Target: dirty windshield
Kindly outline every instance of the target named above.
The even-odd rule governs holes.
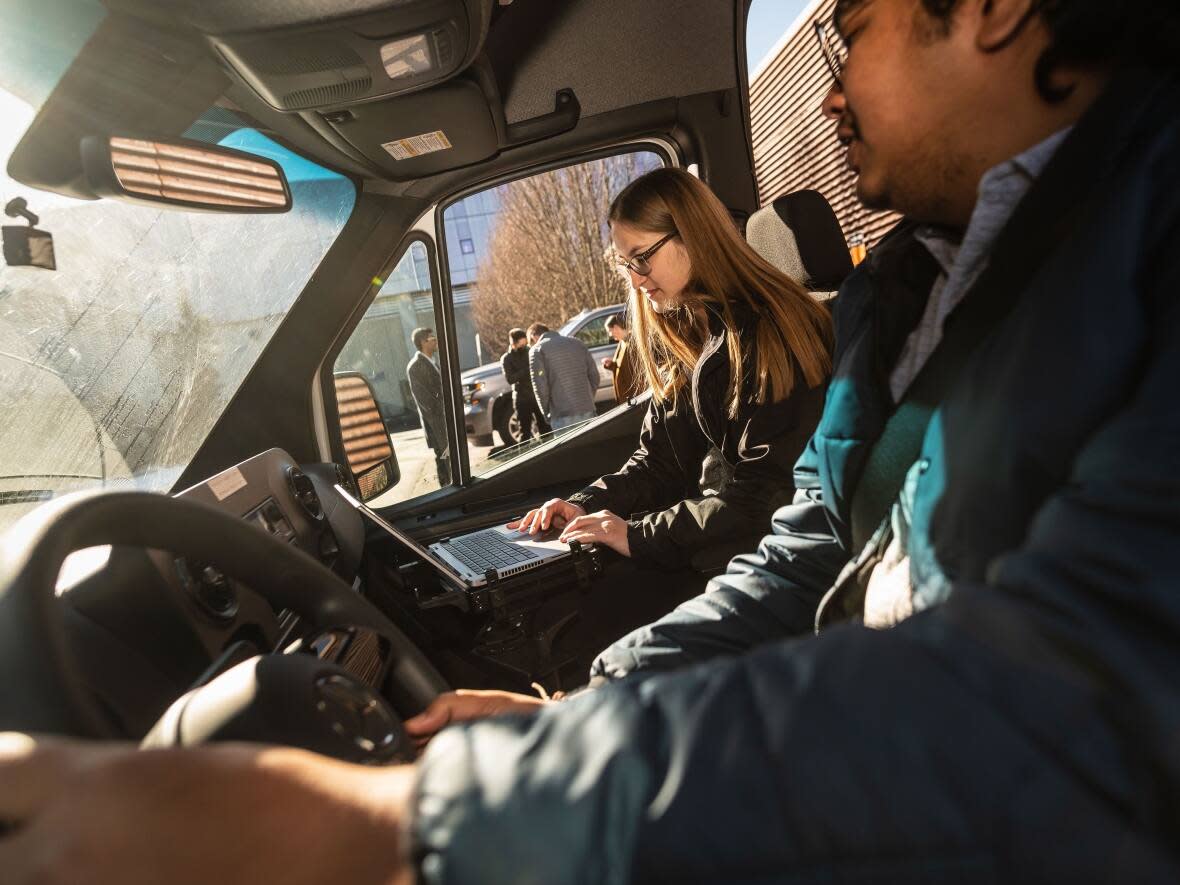
[[[356,197],[352,182],[286,150],[227,108],[212,107],[195,121],[185,136],[266,156],[280,162],[290,182],[294,206],[288,214],[234,215],[167,210],[106,200],[87,201],[36,190],[7,177],[8,160],[37,112],[105,13],[97,2],[50,0],[42,4],[9,4],[0,33],[0,204],[22,198],[52,239],[57,268],[0,266],[0,532],[29,509],[64,492],[96,486],[168,490],[185,468],[349,217]],[[5,226],[27,226],[27,217],[4,217]]]

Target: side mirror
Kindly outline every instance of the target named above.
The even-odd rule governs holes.
[[[87,184],[96,196],[186,209],[236,213],[281,213],[291,210],[292,198],[284,172],[277,162],[238,150],[187,140],[156,141],[114,135],[107,137],[88,136],[81,140],[81,155]]]
[[[28,209],[27,201],[20,196],[8,201],[4,208],[5,214],[13,218],[22,217],[28,222],[28,226],[3,226],[2,230],[4,259],[7,266],[22,267],[37,267],[50,270],[56,270],[55,256],[52,236],[49,232],[35,228],[40,218]]]
[[[347,464],[361,501],[369,501],[400,482],[400,471],[387,428],[368,379],[360,372],[338,372],[334,378],[340,432]]]

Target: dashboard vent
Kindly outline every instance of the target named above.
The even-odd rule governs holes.
[[[287,473],[288,479],[292,493],[306,514],[314,520],[321,520],[324,514],[322,504],[311,480],[303,471],[296,467],[289,467]]]
[[[379,678],[384,660],[382,641],[376,633],[365,629],[358,629],[347,646],[338,663],[346,670],[367,684],[372,685],[376,684]]]

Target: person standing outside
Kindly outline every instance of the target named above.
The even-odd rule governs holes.
[[[538,405],[533,389],[529,365],[529,354],[527,334],[525,330],[520,328],[512,328],[509,333],[509,349],[501,358],[501,367],[505,378],[512,388],[514,410],[521,433],[520,441],[549,432],[550,428]]]
[[[433,359],[438,347],[437,338],[432,328],[421,327],[413,330],[412,340],[417,351],[407,365],[406,374],[426,438],[427,445],[434,451],[439,485],[444,487],[450,483],[449,459],[441,374]]]
[[[634,357],[629,354],[629,333],[623,314],[612,314],[605,320],[605,327],[608,334],[616,343],[614,355],[603,360],[604,368],[611,372],[616,401],[619,405],[627,402],[645,388],[641,374],[637,374]]]
[[[528,330],[530,372],[537,402],[554,430],[591,420],[595,414],[594,399],[600,377],[596,362],[586,346],[580,340],[552,331],[544,323],[534,322]]]

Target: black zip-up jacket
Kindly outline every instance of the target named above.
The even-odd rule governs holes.
[[[653,396],[636,451],[619,472],[601,478],[569,499],[589,512],[605,509],[629,519],[628,541],[633,561],[646,565],[670,567],[713,561],[724,564],[726,549],[750,548],[764,534],[774,509],[790,501],[794,493],[793,468],[816,425],[823,408],[824,385],[809,389],[796,365],[796,388],[780,402],[759,404],[754,401],[752,374],[757,316],[739,309],[735,314],[747,366],[743,381],[742,404],[735,419],[728,416],[730,364],[725,327],[717,316],[711,316],[711,333],[687,390],[681,391],[674,406]],[[702,466],[713,448],[720,452],[726,477],[718,494],[701,493]]]
[[[529,348],[523,347],[516,349],[510,349],[502,355],[500,362],[504,377],[511,386],[513,391],[513,402],[518,402],[523,398],[530,400],[535,400],[529,366]]]

